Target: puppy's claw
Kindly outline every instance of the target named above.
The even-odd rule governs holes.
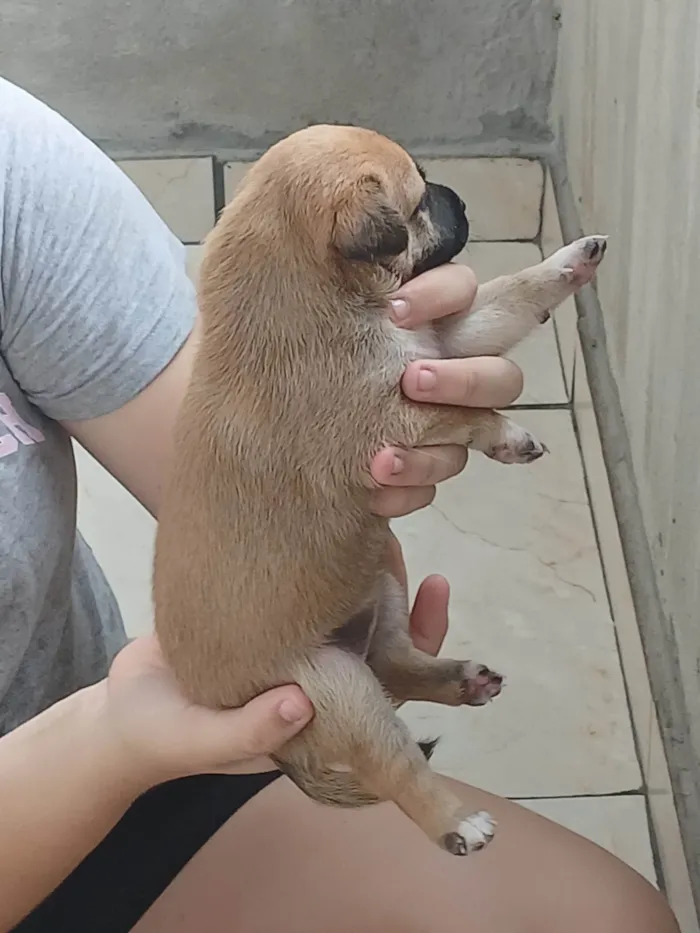
[[[459,823],[456,831],[447,833],[441,840],[444,848],[453,855],[465,856],[486,847],[493,838],[496,824],[495,820],[485,811],[478,811]]]
[[[471,706],[481,706],[485,705],[501,693],[504,681],[503,675],[493,671],[483,665],[468,661],[464,665],[464,677],[461,688],[462,703]]]
[[[468,853],[467,843],[464,837],[457,832],[451,832],[444,835],[442,841],[443,847],[451,854],[459,856],[466,856]]]
[[[577,240],[559,249],[544,262],[548,265],[558,266],[562,279],[577,288],[591,281],[607,250],[607,236],[599,235],[594,235]]]
[[[546,446],[540,442],[526,430],[513,423],[509,422],[502,440],[485,451],[486,455],[499,462],[506,464],[529,464],[542,457],[548,450]]]

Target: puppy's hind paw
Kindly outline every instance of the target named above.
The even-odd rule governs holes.
[[[485,811],[479,811],[469,816],[458,824],[457,831],[446,833],[441,840],[443,848],[454,855],[465,856],[484,848],[490,843],[494,836],[496,823],[492,816]]]
[[[483,706],[501,693],[504,679],[502,675],[489,669],[485,666],[472,661],[468,661],[463,664],[464,673],[461,688],[462,704],[473,706]]]
[[[528,464],[533,462],[549,452],[547,447],[526,430],[512,422],[508,422],[500,439],[483,452],[490,458],[505,464]]]

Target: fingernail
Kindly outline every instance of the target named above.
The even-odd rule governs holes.
[[[393,476],[402,472],[404,468],[404,462],[402,458],[398,456],[394,456],[393,461],[391,472]]]
[[[410,310],[407,302],[403,299],[395,299],[390,301],[392,308],[394,318],[398,321],[404,321],[408,318]]]
[[[308,711],[306,707],[297,701],[292,699],[287,699],[282,701],[278,709],[279,714],[282,719],[291,724],[295,724],[308,718]]]
[[[429,392],[435,388],[437,381],[437,377],[434,371],[424,367],[420,367],[417,378],[417,386],[420,392]]]

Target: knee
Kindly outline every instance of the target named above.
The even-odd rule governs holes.
[[[591,924],[577,927],[582,932],[594,929],[600,933],[673,933],[679,933],[679,926],[666,898],[654,887],[644,879],[630,871],[628,877],[613,879],[606,879],[606,883],[590,889],[591,903],[596,916],[591,918]]]

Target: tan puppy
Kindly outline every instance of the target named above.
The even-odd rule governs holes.
[[[472,312],[413,333],[396,328],[387,317],[388,296],[405,280],[456,255],[468,238],[463,202],[449,189],[426,183],[418,165],[397,145],[372,131],[338,126],[316,126],[295,134],[270,149],[250,171],[207,242],[198,291],[204,328],[189,392],[178,422],[175,462],[160,513],[154,580],[156,627],[165,654],[190,698],[211,707],[236,707],[273,685],[298,682],[315,707],[315,718],[274,760],[312,798],[346,807],[392,799],[435,841],[457,856],[486,845],[494,831],[489,814],[469,814],[434,773],[394,709],[409,698],[478,706],[500,691],[501,677],[474,662],[433,659],[414,648],[409,637],[407,595],[387,571],[388,522],[370,512],[371,458],[386,445],[465,444],[506,463],[526,463],[542,455],[544,447],[526,431],[496,412],[417,404],[404,398],[398,384],[409,360],[504,353],[527,334],[580,285],[590,280],[605,250],[605,237],[590,237],[567,246],[538,266],[481,286]]]

